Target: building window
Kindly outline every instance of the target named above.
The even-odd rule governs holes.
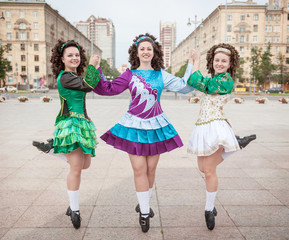
[[[21,66],[21,70],[22,72],[26,72],[26,66]]]
[[[26,33],[22,32],[20,32],[20,40],[26,40]]]
[[[253,30],[254,32],[258,32],[258,25],[253,25]]]
[[[33,17],[36,18],[38,18],[38,12],[36,11],[33,12]]]
[[[253,42],[258,42],[258,36],[253,36]]]
[[[25,55],[21,55],[21,61],[26,61]]]
[[[7,40],[11,40],[12,38],[12,33],[7,33]]]
[[[289,46],[287,46],[286,49],[286,53],[289,53]]]
[[[34,29],[38,29],[38,22],[35,22],[33,23]]]
[[[244,47],[241,46],[240,49],[240,53],[244,53]]]
[[[20,47],[21,47],[21,51],[25,51],[25,44],[21,44]]]
[[[35,66],[35,72],[39,72],[39,66]]]
[[[11,22],[6,22],[6,27],[7,29],[11,29]]]
[[[39,45],[38,44],[34,44],[34,51],[38,51],[39,49]]]
[[[280,48],[281,47],[277,46],[275,48],[276,53],[279,53],[280,52]]]
[[[245,41],[245,36],[243,35],[241,35],[239,39],[240,44],[241,43],[244,43]]]
[[[226,36],[226,42],[231,42],[232,38],[231,36]]]
[[[39,61],[39,55],[34,55],[34,61]]]
[[[286,64],[289,64],[289,58],[286,58]]]
[[[289,20],[289,13],[287,16],[287,20]]]
[[[12,60],[12,55],[7,55],[7,60],[11,62]]]
[[[265,25],[265,32],[272,32],[272,26],[270,25]]]
[[[243,32],[245,32],[245,26],[241,25],[240,27],[240,31]]]
[[[273,26],[273,32],[280,32],[280,26]]]
[[[245,20],[245,15],[243,14],[240,15],[240,19],[241,21]]]
[[[287,36],[287,43],[289,43],[289,36]]]
[[[9,18],[11,17],[11,12],[10,11],[6,11],[6,17]]]
[[[254,14],[254,20],[259,20],[259,15],[258,14]]]
[[[39,40],[38,37],[38,33],[34,33],[34,40]]]
[[[25,16],[24,11],[20,11],[19,17],[22,18],[26,17]]]
[[[232,19],[232,15],[230,14],[227,15],[227,20],[231,21]]]
[[[8,82],[11,83],[13,82],[13,77],[9,76],[8,78]]]
[[[265,39],[265,43],[272,42],[272,40],[270,36],[266,36]]]
[[[12,50],[12,44],[7,44],[7,50],[10,51]]]
[[[273,39],[273,43],[279,43],[280,39],[280,37],[278,36],[274,36]]]
[[[231,32],[231,25],[227,25],[227,32]]]
[[[19,29],[26,29],[26,24],[22,22],[22,23],[19,24]]]
[[[289,32],[289,25],[287,25],[287,32]]]

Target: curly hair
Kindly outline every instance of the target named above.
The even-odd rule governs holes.
[[[163,53],[162,48],[161,50],[161,45],[156,41],[156,37],[155,37],[152,35],[147,33],[145,34],[141,34],[135,37],[134,41],[133,39],[133,43],[130,47],[128,51],[129,55],[129,62],[131,65],[131,69],[135,69],[139,67],[140,65],[140,61],[138,56],[137,55],[139,43],[146,41],[151,43],[153,47],[154,56],[151,62],[151,65],[154,70],[159,70],[162,68],[164,68]],[[136,44],[137,40],[144,36],[146,36],[150,38],[145,38],[141,40]]]
[[[229,44],[221,43],[222,44],[215,45],[209,49],[208,53],[207,51],[207,57],[206,55],[208,73],[211,73],[212,77],[214,77],[215,73],[213,66],[213,63],[215,54],[215,50],[218,48],[224,48],[230,50],[231,54],[230,55],[230,67],[227,71],[231,76],[233,78],[235,77],[237,68],[239,67],[239,61],[240,57],[238,52],[233,46]]]
[[[57,78],[60,72],[60,71],[65,69],[64,63],[62,61],[63,54],[65,49],[72,46],[76,47],[79,49],[80,57],[80,64],[77,68],[77,73],[80,77],[83,74],[86,63],[87,60],[85,55],[85,51],[83,48],[83,47],[73,40],[64,41],[60,39],[59,39],[57,44],[56,44],[52,50],[52,55],[50,61],[52,64],[52,71],[55,78]]]

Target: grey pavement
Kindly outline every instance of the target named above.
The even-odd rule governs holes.
[[[38,151],[32,146],[32,140],[43,140],[52,137],[55,118],[60,108],[58,97],[49,103],[42,103],[38,97],[31,98],[27,103],[19,103],[15,97],[0,105],[0,239],[7,240],[17,239],[22,240],[64,240],[68,239],[101,240],[138,240],[147,239],[151,240],[230,239],[244,239],[253,240],[266,239],[289,240],[289,104],[282,104],[274,98],[265,104],[258,104],[252,99],[246,100],[244,104],[236,104],[231,101],[225,106],[226,115],[230,120],[235,133],[242,136],[253,133],[257,133],[257,140],[253,142],[245,149],[234,154],[218,167],[219,187],[216,203],[217,213],[215,230],[211,231],[207,230],[204,219],[205,189],[204,177],[197,169],[196,156],[187,153],[187,144],[199,111],[200,104],[190,104],[184,97],[178,100],[170,99],[161,100],[163,109],[179,133],[184,143],[184,147],[162,155],[157,170],[151,205],[155,213],[155,217],[151,219],[151,228],[148,233],[142,233],[138,223],[138,215],[134,210],[137,201],[133,179],[133,174],[127,154],[111,147],[100,140],[90,168],[83,172],[80,193],[80,208],[82,219],[82,227],[78,230],[73,229],[70,218],[64,215],[68,204],[66,188],[66,178],[68,171],[68,164],[62,160]],[[88,98],[87,107],[89,116],[94,120],[98,137],[115,124],[128,107],[128,99],[120,98],[97,98]]]

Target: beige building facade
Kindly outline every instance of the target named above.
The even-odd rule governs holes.
[[[245,1],[236,1],[234,0],[226,5],[219,5],[206,19],[202,21],[190,35],[178,45],[172,53],[172,73],[176,73],[189,57],[189,51],[193,48],[198,48],[201,52],[201,72],[207,75],[206,64],[206,54],[209,48],[215,44],[224,43],[232,44],[239,52],[241,58],[245,60],[243,67],[244,73],[243,75],[246,81],[251,81],[251,49],[254,47],[262,48],[263,50],[267,47],[269,42],[271,43],[271,50],[273,63],[277,63],[277,57],[279,53],[285,56],[285,64],[289,70],[289,0],[269,0],[267,5],[259,5],[251,0]]]
[[[6,81],[7,85],[17,86],[21,88],[37,86],[44,80],[44,85],[50,87],[56,87],[56,80],[53,76],[50,63],[51,51],[58,39],[67,40],[74,40],[84,47],[87,54],[90,55],[91,42],[83,34],[58,13],[58,11],[52,8],[43,0],[32,0],[20,1],[14,0],[6,1],[0,0],[0,13],[3,17],[0,23],[0,39],[2,46],[7,45],[9,51],[5,54],[7,59],[11,62],[12,70],[8,75]],[[101,49],[94,45],[94,54],[102,55]]]

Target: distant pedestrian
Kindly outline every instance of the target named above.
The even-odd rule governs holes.
[[[106,143],[118,149],[128,153],[133,170],[136,192],[139,204],[135,208],[139,215],[139,223],[143,232],[147,232],[150,227],[150,218],[154,217],[154,213],[150,206],[150,200],[155,179],[156,168],[161,154],[183,146],[183,144],[177,132],[163,111],[160,102],[161,93],[165,89],[175,92],[187,93],[195,89],[187,85],[187,80],[192,71],[192,64],[189,63],[184,77],[180,78],[168,73],[164,70],[163,57],[161,46],[153,35],[147,33],[136,37],[129,49],[129,61],[131,65],[131,69],[127,69],[122,75],[112,81],[105,81],[103,74],[99,83],[94,90],[97,94],[104,95],[117,95],[128,89],[130,91],[131,97],[128,111],[122,116],[118,123],[103,135],[101,137]]]
[[[188,151],[197,155],[199,170],[205,174],[206,188],[205,218],[208,230],[213,230],[215,226],[215,218],[217,211],[214,205],[218,187],[218,180],[216,172],[217,166],[228,156],[249,144],[252,140],[256,139],[256,135],[252,135],[242,138],[236,137],[228,121],[223,112],[223,107],[229,100],[233,85],[233,79],[235,76],[236,70],[239,65],[239,55],[236,49],[232,46],[228,44],[219,44],[214,46],[207,52],[207,66],[208,72],[212,74],[212,78],[204,77],[199,70],[200,62],[200,52],[194,49],[192,55],[194,65],[193,72],[187,83],[203,93],[201,99],[200,113],[189,141],[188,147]]]
[[[9,95],[7,87],[5,87],[4,90],[4,96],[7,101],[9,99]]]
[[[100,56],[91,56],[85,78],[81,77],[84,71],[86,64],[86,57],[84,49],[77,42],[70,40],[66,42],[59,40],[52,50],[51,60],[53,73],[57,80],[57,86],[61,104],[61,108],[55,122],[54,141],[51,139],[46,143],[35,141],[32,144],[42,151],[48,152],[52,149],[56,153],[60,153],[65,154],[70,166],[70,170],[67,177],[67,190],[70,204],[65,214],[70,216],[74,228],[78,229],[81,225],[81,220],[79,208],[79,192],[82,170],[89,168],[91,161],[91,157],[95,156],[96,141],[95,126],[87,114],[86,105],[86,93],[92,91],[94,87],[98,84],[100,77],[100,73],[98,69],[100,61]]]

